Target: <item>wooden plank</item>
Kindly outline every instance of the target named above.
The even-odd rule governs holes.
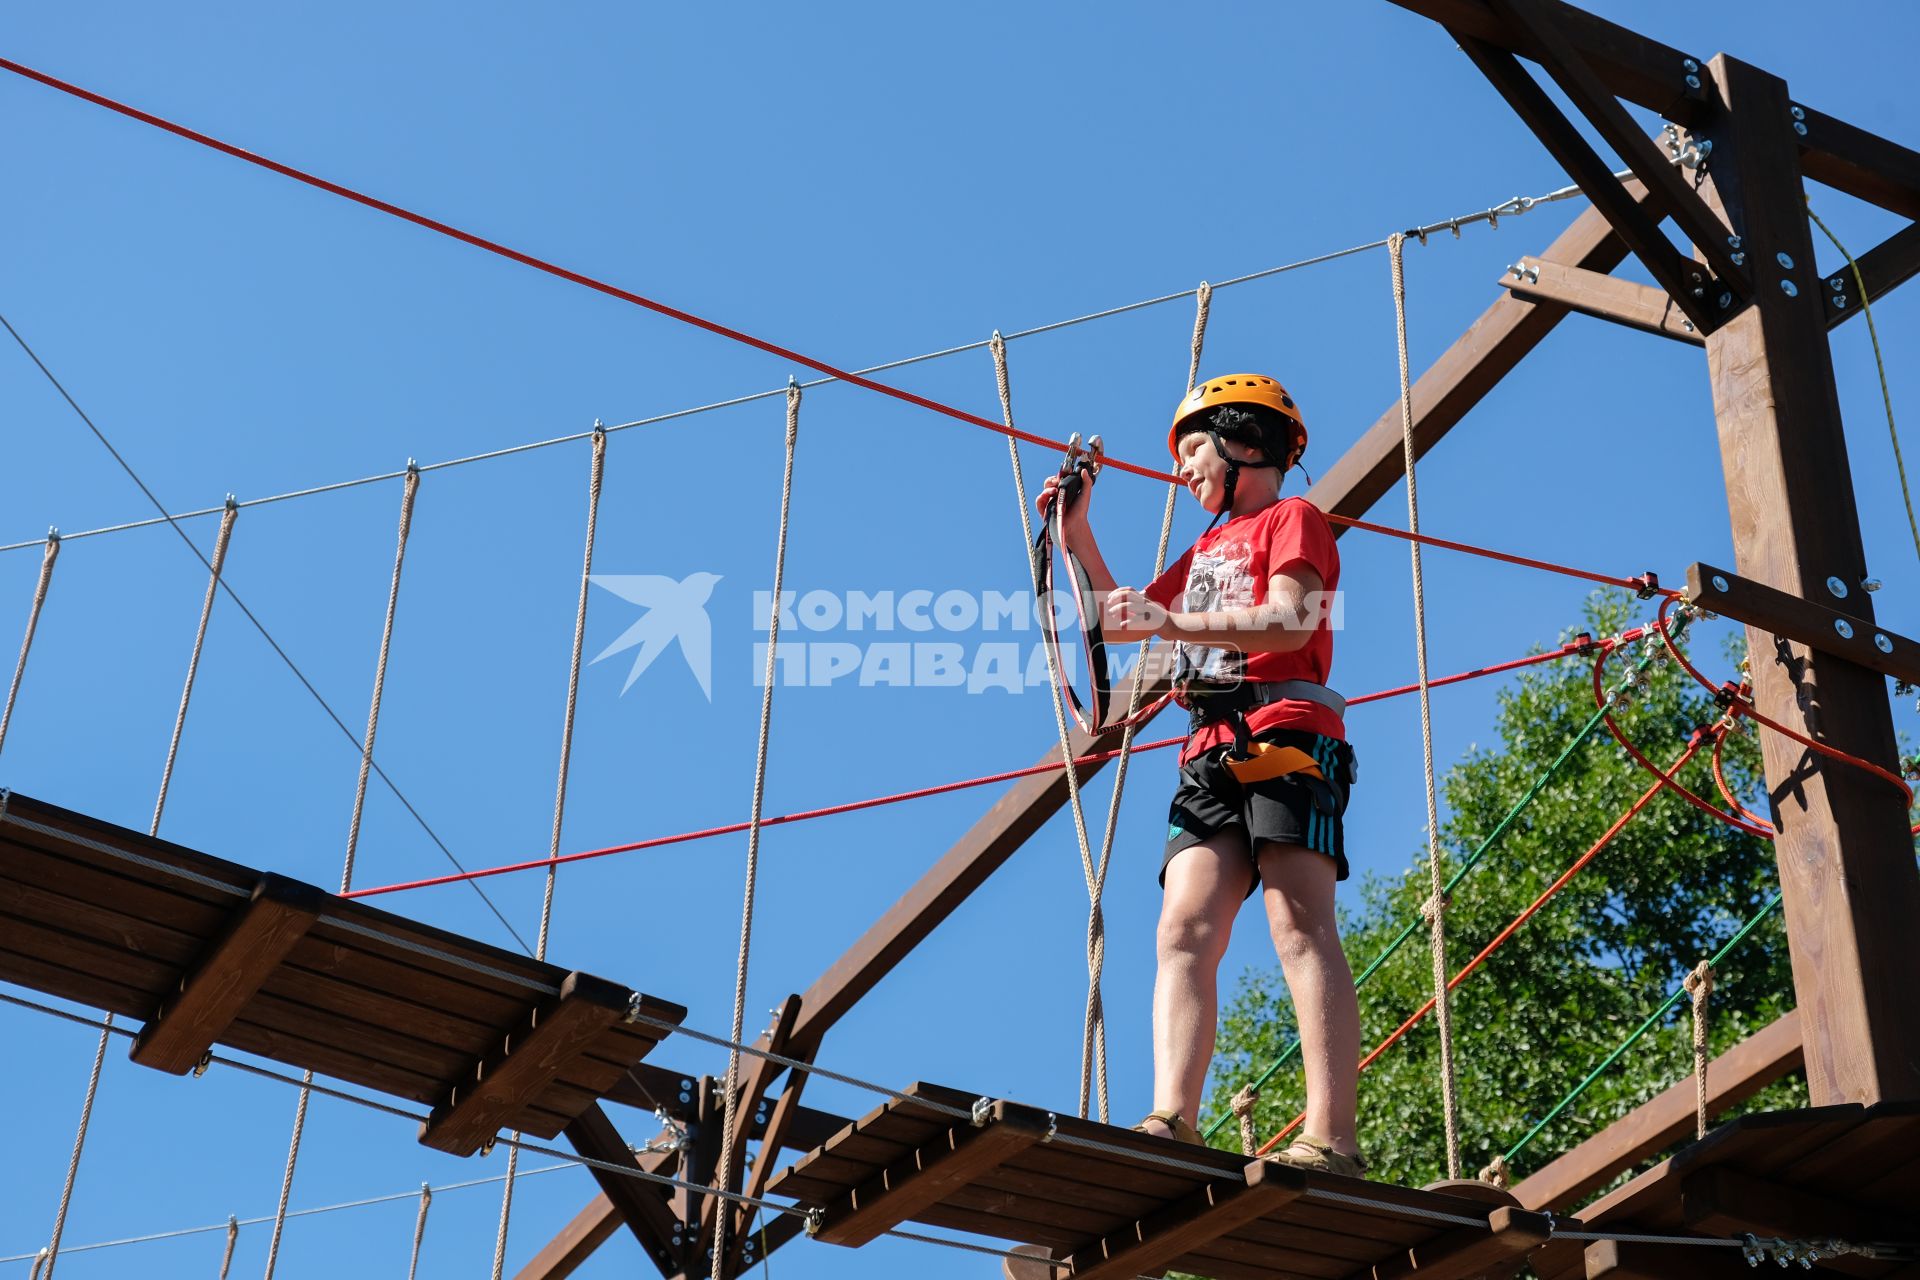
[[[1791,104],[1783,81],[1723,55],[1708,67],[1729,112],[1716,140],[1712,184],[1757,263],[1784,254],[1796,267],[1762,271],[1754,302],[1709,337],[1707,346],[1738,573],[1805,600],[1819,599],[1829,575],[1852,585],[1866,578],[1866,565],[1826,329],[1811,270],[1814,259],[1792,134],[1778,127]],[[1881,779],[1810,753],[1778,734],[1761,734],[1766,776],[1781,829],[1775,843],[1813,1103],[1920,1098],[1920,951],[1911,942],[1912,921],[1920,917],[1920,886],[1903,798]],[[1775,662],[1766,632],[1748,628],[1755,705],[1770,717],[1861,758],[1891,762],[1898,750],[1881,674],[1813,650]],[[1852,605],[1871,624],[1870,599]],[[1792,296],[1779,285],[1799,282]]]
[[[1462,1280],[1482,1274],[1504,1262],[1520,1259],[1552,1237],[1553,1221],[1550,1215],[1497,1205],[1489,1215],[1487,1227],[1461,1227],[1372,1268],[1371,1280]]]
[[[1890,292],[1920,272],[1920,223],[1913,223],[1859,256],[1856,262],[1866,287],[1866,302],[1876,305]],[[1829,330],[1866,311],[1852,267],[1843,261],[1824,274],[1825,286],[1821,291]],[[1837,304],[1844,297],[1844,305]]]
[[[1660,290],[1606,274],[1532,257],[1522,257],[1499,281],[1516,297],[1537,302],[1551,302],[1576,312],[1696,346],[1705,346],[1703,337],[1670,297]]]
[[[213,943],[193,969],[181,978],[177,992],[159,1005],[131,1044],[129,1055],[136,1063],[178,1075],[187,1073],[200,1063],[229,1025],[324,910],[330,895],[314,886],[266,872],[226,933]]]
[[[1789,1186],[1723,1166],[1712,1166],[1687,1176],[1682,1183],[1682,1217],[1690,1229],[1701,1234],[1735,1236],[1748,1232],[1769,1236],[1804,1238],[1843,1236],[1854,1239],[1883,1239],[1894,1224],[1848,1201],[1824,1195],[1806,1185]]]
[[[1603,83],[1552,17],[1536,6],[1508,0],[1490,0],[1493,8],[1511,30],[1532,42],[1540,65],[1603,139],[1649,189],[1652,203],[1669,217],[1696,248],[1722,284],[1744,299],[1752,290],[1743,262],[1734,259],[1726,227]]]
[[[678,1225],[661,1186],[591,1164],[586,1167],[598,1183],[609,1206],[628,1227],[643,1250],[665,1278],[676,1274],[680,1263],[669,1243]],[[566,1126],[565,1134],[577,1153],[593,1160],[655,1172],[646,1160],[666,1153],[653,1152],[637,1157],[599,1106],[590,1106]],[[669,1164],[654,1158],[652,1165]]]
[[[142,869],[102,857],[96,862],[75,860],[45,848],[24,843],[13,837],[31,834],[0,826],[0,874],[18,883],[28,883],[74,901],[111,908],[120,913],[204,939],[228,919],[235,904],[245,899],[202,890],[200,896],[175,890],[173,880],[139,874]]]
[[[1512,53],[1457,30],[1452,33],[1468,57],[1585,193],[1640,262],[1702,332],[1709,332],[1731,308],[1718,306],[1719,297],[1732,297],[1727,287],[1713,292],[1705,268],[1686,259],[1659,228],[1657,216],[1641,205],[1656,198],[1646,192],[1636,201],[1593,147]]]
[[[1794,640],[1820,651],[1909,683],[1920,683],[1920,644],[1841,609],[1830,608],[1824,601],[1864,602],[1869,596],[1857,582],[1840,584],[1847,596],[1835,597],[1829,585],[1820,598],[1803,599],[1702,562],[1688,567],[1686,595],[1691,602],[1775,636]]]
[[[1920,218],[1920,152],[1801,104],[1807,133],[1795,137],[1801,168],[1805,176],[1909,218]]]
[[[558,1000],[540,1005],[524,1026],[507,1037],[462,1079],[447,1082],[442,1100],[433,1109],[419,1134],[421,1143],[458,1155],[471,1154],[514,1118],[562,1069],[567,1061],[626,1013],[628,993],[624,987],[574,972],[564,979]]]
[[[1683,1276],[1691,1280],[1733,1280],[1755,1274],[1737,1249],[1699,1246],[1639,1243],[1608,1240],[1590,1243],[1584,1252],[1586,1280],[1669,1280]]]
[[[1126,1280],[1156,1271],[1240,1225],[1290,1203],[1307,1191],[1307,1176],[1300,1171],[1261,1158],[1248,1163],[1239,1181],[1210,1184],[1149,1218],[1135,1223],[1126,1233],[1107,1236],[1072,1254],[1070,1275],[1076,1280]]]
[[[825,1209],[815,1237],[825,1242],[853,1246],[864,1244],[1003,1162],[1010,1154],[1049,1136],[1048,1113],[1000,1101],[994,1103],[986,1123],[979,1126],[957,1126],[949,1131],[944,1142],[923,1148]]]
[[[1695,1128],[1696,1084],[1690,1075],[1513,1186],[1513,1193],[1527,1208],[1565,1211],[1627,1169],[1672,1146]],[[1725,1112],[1802,1065],[1798,1011],[1791,1011],[1712,1060],[1708,1072],[1710,1118]]]

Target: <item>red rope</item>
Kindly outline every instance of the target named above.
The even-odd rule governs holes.
[[[795,363],[832,378],[974,426],[1062,453],[1065,445],[879,381],[524,252],[248,150],[0,56],[1,69],[266,170],[542,272]],[[1614,577],[1401,530],[1348,517],[1329,515],[1330,521],[1369,531],[1572,577],[1639,591],[1649,587],[1645,580]],[[1148,479],[1180,484],[1174,475],[1109,456],[1105,464]]]
[[[1899,775],[1877,764],[1815,740],[1773,720],[1757,710],[1749,698],[1742,696],[1738,688],[1729,686],[1725,689],[1710,682],[1680,651],[1670,633],[1667,616],[1675,600],[1671,597],[1662,602],[1656,618],[1656,626],[1665,646],[1680,665],[1708,691],[1718,697],[1724,692],[1729,695],[1732,710],[1818,753],[1840,762],[1847,763],[1880,777],[1901,790],[1909,810],[1914,799],[1912,787]],[[1913,834],[1920,834],[1920,826],[1916,826]]]
[[[747,831],[749,823],[738,822],[552,857],[541,858],[431,878],[358,889],[344,895],[353,899],[538,869]],[[1059,762],[1051,762],[890,795],[762,819],[763,828],[842,814],[1031,776],[1063,768]],[[1596,642],[1584,634],[1560,648],[1523,658],[1462,672],[1430,681],[1432,689],[1590,651]],[[1350,707],[1416,692],[1418,685],[1407,685],[1359,696],[1346,703]],[[1132,746],[1134,752],[1156,750],[1184,742],[1185,734]],[[1118,749],[1076,757],[1077,764],[1101,763],[1120,755]],[[1647,628],[1636,628],[1613,639],[1622,643],[1640,637]]]
[[[1601,837],[1448,981],[1448,991],[1456,988],[1599,854],[1660,791],[1662,783],[1656,782],[1616,819]],[[1431,997],[1360,1062],[1359,1070],[1364,1071],[1400,1040],[1436,1006],[1436,999]],[[1670,772],[1676,772],[1689,761],[1712,731],[1696,731]],[[1303,1111],[1258,1149],[1257,1154],[1264,1155],[1301,1124],[1306,1117]]]

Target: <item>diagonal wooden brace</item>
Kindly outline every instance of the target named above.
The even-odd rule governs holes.
[[[432,1109],[419,1134],[421,1143],[457,1155],[469,1155],[488,1142],[550,1084],[568,1064],[625,1015],[631,993],[616,984],[576,972],[564,979],[559,998],[534,1007],[507,1033],[497,1048],[448,1085],[441,1102]]]
[[[1003,1101],[995,1101],[981,1126],[958,1125],[822,1211],[814,1237],[825,1242],[850,1246],[863,1245],[985,1175],[1018,1152],[1049,1137],[1053,1123],[1047,1113]]]
[[[1670,296],[1657,289],[1610,275],[1533,257],[1522,257],[1500,281],[1515,297],[1537,302],[1556,303],[1574,311],[1696,346],[1704,346],[1704,339]]]
[[[130,1048],[130,1057],[138,1064],[181,1075],[196,1067],[324,910],[330,895],[315,887],[267,872],[225,932],[180,980],[175,994],[161,1002]]]
[[[1462,1227],[1426,1243],[1411,1248],[1365,1273],[1372,1280],[1462,1280],[1481,1275],[1504,1261],[1517,1260],[1550,1239],[1554,1228],[1551,1215],[1500,1205],[1489,1216],[1487,1228]]]
[[[587,1167],[602,1191],[664,1278],[678,1274],[678,1259],[669,1242],[677,1224],[660,1185],[603,1167],[608,1164],[657,1173],[665,1162],[657,1158],[664,1153],[650,1152],[652,1167],[634,1153],[599,1105],[591,1106],[567,1126],[564,1132],[577,1153],[602,1163]]]
[[[1688,567],[1686,597],[1692,604],[1911,684],[1920,684],[1920,644],[1860,617],[1776,589],[1700,562]],[[1833,579],[1846,594],[1832,597],[1837,600],[1864,599],[1864,587]]]
[[[1070,1260],[1072,1280],[1124,1280],[1157,1273],[1175,1260],[1305,1194],[1308,1182],[1305,1172],[1261,1158],[1247,1164],[1242,1183],[1221,1182],[1208,1184],[1126,1231],[1106,1237],[1073,1253]]]

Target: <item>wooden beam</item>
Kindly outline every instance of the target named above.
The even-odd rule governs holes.
[[[559,997],[537,1006],[503,1038],[497,1048],[447,1087],[446,1093],[420,1128],[421,1143],[457,1155],[470,1155],[510,1123],[521,1109],[551,1083],[568,1062],[594,1042],[606,1028],[624,1016],[631,993],[616,984],[576,972],[563,980]]]
[[[516,1274],[516,1280],[563,1280],[587,1262],[594,1252],[615,1233],[623,1220],[604,1192],[587,1205]]]
[[[131,1046],[130,1056],[136,1063],[178,1075],[194,1069],[324,910],[330,896],[319,888],[266,872],[227,929],[180,979],[175,993],[157,1006]]]
[[[1686,259],[1660,229],[1655,215],[1641,206],[1650,198],[1634,199],[1598,153],[1512,53],[1460,32],[1453,32],[1462,49],[1583,191],[1637,258],[1701,331],[1710,331],[1721,316],[1731,312],[1732,295],[1726,288],[1716,288],[1705,268]]]
[[[1539,258],[1523,257],[1499,281],[1518,299],[1556,304],[1573,311],[1697,346],[1704,346],[1704,339],[1693,322],[1684,316],[1673,299],[1663,291],[1604,273],[1589,271]]]
[[[1565,1212],[1625,1171],[1661,1152],[1694,1132],[1696,1121],[1696,1084],[1691,1074],[1568,1151],[1511,1188],[1516,1198],[1529,1209]],[[1799,1011],[1790,1011],[1712,1060],[1708,1068],[1708,1116],[1720,1115],[1803,1065]]]
[[[1737,566],[1740,574],[1804,600],[1818,599],[1829,577],[1857,585],[1867,573],[1833,370],[1792,131],[1782,127],[1791,102],[1784,81],[1723,55],[1708,67],[1728,113],[1713,134],[1715,162],[1708,180],[1762,269],[1751,305],[1710,336],[1707,345]],[[1816,755],[1778,734],[1761,734],[1766,774],[1780,829],[1776,842],[1811,1100],[1815,1105],[1920,1098],[1920,949],[1912,945],[1912,921],[1920,917],[1920,888],[1903,797],[1877,777]],[[1775,660],[1767,633],[1748,628],[1755,704],[1762,713],[1863,759],[1892,762],[1898,752],[1882,675],[1815,650]],[[1860,598],[1856,617],[1872,624],[1871,599]]]
[[[1501,1205],[1492,1210],[1486,1227],[1461,1227],[1371,1268],[1370,1280],[1466,1280],[1483,1274],[1505,1262],[1516,1261],[1553,1237],[1552,1216]]]
[[[676,1275],[680,1263],[670,1243],[677,1222],[668,1205],[663,1187],[589,1163],[588,1170],[599,1185],[611,1211],[626,1225],[664,1278]],[[628,1166],[648,1172],[660,1171],[642,1163],[598,1105],[593,1105],[566,1127],[565,1135],[579,1155],[608,1164]]]
[[[1860,256],[1856,261],[1866,286],[1866,302],[1877,303],[1887,294],[1920,272],[1920,223],[1913,223]],[[1852,268],[1843,262],[1824,275],[1825,286],[1821,291],[1826,310],[1826,323],[1830,330],[1865,311]]]
[[[1806,600],[1707,564],[1695,563],[1687,568],[1687,600],[1709,610],[1747,624],[1750,628],[1788,639],[1908,683],[1920,684],[1920,643],[1870,623],[1851,611],[1831,608],[1818,599]],[[1826,599],[1859,603],[1869,596],[1857,581],[1850,584],[1836,579],[1844,595],[1835,595],[1830,582],[1822,592]]]
[[[784,1069],[765,1057],[743,1057],[736,1106],[737,1133],[727,1166],[717,1172],[716,1183],[727,1190],[739,1189],[747,1151],[746,1128],[757,1112],[769,1086]],[[738,1243],[739,1235],[750,1211],[749,1206],[735,1206],[714,1195],[702,1207],[701,1251],[709,1246],[721,1214],[727,1214],[728,1248]],[[790,1034],[800,1006],[800,996],[790,994],[773,1012],[773,1021],[762,1038],[769,1052],[788,1057]],[[766,1163],[771,1164],[778,1150],[769,1150]]]
[[[1717,111],[1702,54],[1692,55],[1558,0],[1528,0],[1528,7],[1565,36],[1610,93],[1696,132],[1709,124]],[[1804,174],[1810,178],[1910,218],[1920,218],[1920,153],[1800,103],[1806,133],[1795,137]],[[1449,28],[1539,62],[1539,49],[1522,33],[1514,32],[1484,0],[1391,0],[1400,7],[1429,18]],[[1685,82],[1690,73],[1702,82],[1697,90]]]
[[[958,1125],[825,1209],[814,1236],[823,1242],[851,1246],[863,1245],[1005,1162],[1010,1156],[1048,1137],[1051,1125],[1047,1113],[998,1100],[983,1125]]]
[[[1075,1280],[1130,1280],[1136,1276],[1158,1274],[1175,1260],[1303,1195],[1309,1182],[1302,1171],[1261,1158],[1247,1163],[1242,1181],[1210,1183],[1123,1232],[1110,1235],[1072,1253],[1066,1275]]]
[[[1676,1277],[1685,1277],[1689,1280],[1750,1280],[1755,1273],[1735,1249],[1686,1245],[1659,1244],[1607,1240],[1590,1243],[1584,1252],[1586,1280],[1672,1280]]]
[[[786,1087],[773,1107],[765,1126],[759,1155],[743,1190],[752,1199],[764,1198],[765,1188],[779,1162],[780,1153],[786,1144],[796,1116],[801,1109],[799,1102],[810,1074],[797,1072],[790,1076]],[[732,1226],[726,1275],[739,1275],[740,1263],[747,1242],[747,1229],[754,1209],[742,1204]]]
[[[1651,202],[1671,219],[1701,254],[1721,282],[1743,300],[1752,292],[1747,271],[1728,241],[1730,232],[1620,103],[1613,91],[1605,86],[1551,16],[1534,5],[1508,0],[1492,0],[1492,4],[1511,30],[1522,34],[1536,46],[1539,63],[1597,132],[1649,189]],[[1618,185],[1608,169],[1607,185]]]

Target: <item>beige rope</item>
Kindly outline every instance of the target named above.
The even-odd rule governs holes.
[[[761,715],[750,818],[741,933],[737,967],[731,1039],[736,1046],[741,1042],[744,1028],[744,1008],[757,875],[757,864],[774,682],[784,565],[790,522],[791,494],[801,390],[797,382],[790,380],[787,394],[785,462]],[[737,1047],[730,1050],[724,1097],[725,1105],[719,1168],[723,1182],[730,1182],[734,1147],[738,1139],[737,1124],[740,1052]],[[728,1213],[715,1213],[712,1280],[721,1280],[726,1260],[725,1235]]]
[[[230,1214],[227,1226],[225,1246],[217,1280],[228,1280],[239,1232],[238,1218]]]
[[[1511,1170],[1503,1155],[1495,1155],[1491,1162],[1479,1171],[1477,1177],[1479,1181],[1504,1189],[1509,1187]]]
[[[36,1254],[30,1273],[29,1280],[41,1280],[44,1266],[51,1254],[49,1249],[43,1246],[41,1250]]]
[[[1053,645],[1043,644],[1049,672],[1052,705],[1061,751],[1071,813],[1090,901],[1089,944],[1089,994],[1083,1030],[1083,1051],[1079,1103],[1081,1117],[1088,1117],[1097,1077],[1098,1116],[1103,1123],[1108,1119],[1104,1014],[1099,995],[1097,963],[1104,955],[1104,927],[1100,901],[1104,867],[1095,865],[1080,795],[1078,768],[1071,765],[1074,756],[1063,696],[1063,677]],[[989,341],[1004,420],[1009,429],[1014,425],[1005,340],[996,329]],[[1034,541],[1028,496],[1016,438],[1009,435],[1007,440],[1025,547],[1031,547]],[[1040,601],[1039,608],[1051,607],[1048,602]]]
[[[418,1264],[421,1252],[428,1213],[432,1198],[432,1189],[430,1185],[423,1183],[411,1250],[407,1280],[416,1280]]]
[[[1458,1106],[1454,1066],[1445,938],[1445,910],[1433,751],[1421,547],[1417,541],[1410,544],[1427,816],[1427,832],[1431,886],[1430,939],[1435,995],[1435,1011],[1440,1043],[1441,1082],[1448,1176],[1458,1180],[1461,1171],[1458,1126]],[[1400,383],[1404,473],[1406,478],[1410,532],[1418,534],[1419,526],[1403,264],[1404,234],[1395,233],[1389,240]]]
[[[1684,987],[1691,1000],[1694,1063],[1696,1083],[1696,1103],[1697,1137],[1704,1138],[1708,1131],[1708,1066],[1707,1003],[1715,983],[1715,973],[1709,961],[1703,960],[1685,978]]]
[[[606,431],[596,420],[592,441],[586,540],[572,646],[549,855],[553,860],[559,857],[571,753],[590,584],[597,529],[597,514],[604,473]],[[502,1280],[521,1135],[516,1129],[509,1151],[492,1268],[492,1280]],[[548,944],[558,863],[548,865],[535,958],[544,961]]]
[[[395,557],[374,682],[343,867],[340,894],[350,890],[382,702],[401,577],[420,478],[418,467],[410,460],[405,475]],[[285,1224],[294,1173],[301,1146],[314,1073],[311,1069],[304,1072],[277,1204],[264,1275],[265,1280],[272,1280]]]
[[[54,565],[59,553],[61,542],[58,532],[50,531],[47,538],[41,566],[20,651],[4,707],[0,712],[0,749],[3,749],[8,729],[22,681],[30,650],[48,591]]]
[[[1254,1121],[1254,1114],[1260,1095],[1249,1082],[1236,1092],[1231,1101],[1231,1109],[1238,1121],[1243,1153],[1250,1159],[1258,1154],[1259,1140]]]
[[[229,495],[210,564],[211,573],[190,656],[189,665],[150,824],[149,836],[158,835],[208,628],[211,611],[238,510]],[[47,1254],[45,1276],[52,1279],[77,1178],[77,1171],[89,1133],[91,1114],[98,1090],[107,1045],[112,1033],[114,1014],[106,1014],[92,1067]],[[46,589],[59,540],[50,534],[48,552],[43,564],[27,635],[15,677],[16,690]],[[4,725],[0,722],[0,735],[4,735]]]

